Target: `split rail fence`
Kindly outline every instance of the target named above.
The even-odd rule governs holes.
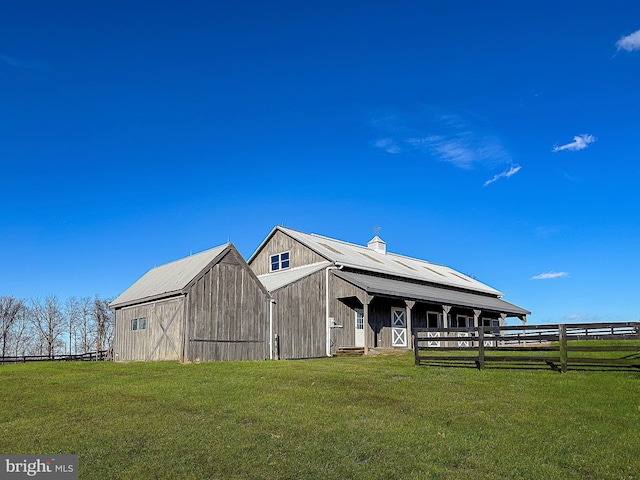
[[[601,367],[615,367],[640,368],[640,321],[619,323],[600,323],[511,326],[493,326],[458,328],[414,329],[414,352],[416,365],[476,366],[480,370],[490,363],[502,366],[547,366],[564,373],[568,368]]]
[[[81,354],[69,355],[37,356],[10,356],[0,357],[0,364],[10,364],[31,362],[38,361],[101,361],[110,359],[109,350],[102,350],[104,351],[89,352]]]

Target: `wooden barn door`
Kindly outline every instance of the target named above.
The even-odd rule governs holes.
[[[355,340],[354,345],[357,347],[364,347],[364,309],[355,309]]]
[[[393,307],[392,310],[392,347],[407,347],[407,330],[406,313],[405,309]]]

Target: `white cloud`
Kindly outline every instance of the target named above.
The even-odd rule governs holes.
[[[616,42],[616,46],[618,50],[630,51],[628,52],[640,50],[640,30],[639,30],[629,35],[625,36],[621,38]]]
[[[423,150],[462,169],[470,169],[476,164],[502,162],[508,157],[502,145],[494,138],[468,130],[461,130],[442,135],[428,135],[424,137],[406,139],[406,143],[418,150]]]
[[[471,169],[479,165],[485,167],[512,162],[510,155],[497,137],[492,133],[492,129],[486,120],[468,111],[456,112],[440,111],[431,107],[416,113],[386,115],[374,120],[375,127],[384,131],[385,138],[374,143],[377,148],[381,148],[389,153],[413,152],[442,160],[463,169]]]
[[[374,146],[383,150],[388,153],[393,154],[400,153],[400,149],[397,145],[394,140],[386,138],[385,139],[381,139],[375,142]]]
[[[576,151],[581,150],[587,148],[588,144],[595,142],[596,138],[592,135],[588,134],[581,134],[583,135],[574,136],[574,141],[570,143],[560,146],[555,146],[552,151],[555,152],[566,150]]]
[[[551,272],[542,273],[538,275],[532,277],[533,280],[545,280],[561,278],[568,277],[569,274],[566,272],[561,272],[549,271]]]
[[[520,171],[522,167],[519,165],[515,164],[510,167],[510,169],[499,174],[497,174],[491,179],[486,181],[483,185],[483,187],[485,187],[493,183],[502,178],[508,178]]]

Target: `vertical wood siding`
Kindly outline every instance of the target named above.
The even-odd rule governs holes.
[[[146,303],[134,306],[117,309],[115,313],[114,344],[114,357],[116,361],[180,360],[183,337],[183,296],[171,299]],[[145,316],[147,324],[146,329],[131,330],[131,321]]]
[[[206,272],[188,289],[188,313],[186,351],[186,359],[192,361],[262,360],[269,357],[268,348],[269,320],[268,316],[269,300],[259,281],[250,271],[236,252],[232,250],[214,266]]]
[[[360,288],[355,286],[336,276],[331,273],[330,282],[330,297],[331,299],[330,316],[334,317],[336,324],[342,325],[342,328],[335,328],[331,330],[332,340],[332,352],[341,347],[350,347],[355,345],[355,308],[362,308],[365,296],[365,292]]]
[[[273,307],[274,319],[274,334],[279,335],[279,350],[280,358],[287,359],[321,357],[326,355],[326,336],[325,287],[325,271],[321,270],[272,293],[276,303]]]
[[[280,231],[276,231],[269,241],[253,260],[250,265],[251,269],[258,275],[262,275],[270,272],[270,257],[276,254],[288,251],[290,252],[290,268],[321,262],[327,260],[311,250],[298,242],[298,241]]]
[[[373,331],[373,342],[371,346],[385,348],[392,348],[392,335],[391,330],[392,326],[391,319],[391,307],[405,308],[406,306],[403,300],[397,299],[392,299],[377,297],[372,302],[369,307],[370,315],[370,320]]]

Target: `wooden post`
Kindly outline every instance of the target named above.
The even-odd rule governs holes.
[[[483,327],[482,325],[478,327],[479,346],[478,347],[478,367],[480,370],[483,369],[484,365],[484,325]]]
[[[416,302],[409,300],[405,300],[406,310],[406,316],[407,326],[406,324],[407,332],[407,342],[409,348],[413,348],[412,339],[412,310]]]
[[[561,372],[564,373],[567,371],[567,364],[568,360],[567,349],[566,325],[562,324],[558,325],[559,333],[559,344],[561,368]]]
[[[450,327],[448,320],[448,315],[451,310],[452,306],[448,305],[442,305],[443,313],[442,324],[442,328],[445,329],[451,328]],[[449,332],[444,333],[446,332],[442,331],[442,337],[447,337],[449,336]],[[449,342],[444,342],[443,341],[442,346],[449,346]]]
[[[369,352],[369,333],[370,329],[369,322],[369,306],[372,301],[374,297],[365,293],[365,300],[363,303],[363,326],[364,332],[363,330],[364,342],[364,353],[366,356]]]
[[[415,365],[418,366],[420,365],[418,343],[417,339],[415,340],[413,344],[414,353],[415,361]]]
[[[480,321],[481,310],[475,309],[473,310],[474,316],[474,326],[476,329],[480,326],[481,320]],[[470,344],[473,346],[474,341]]]

